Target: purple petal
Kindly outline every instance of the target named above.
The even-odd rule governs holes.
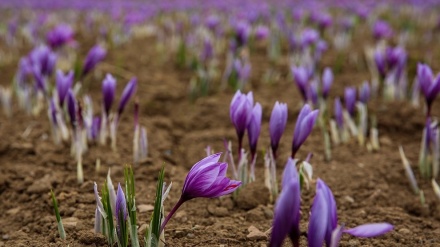
[[[118,115],[121,115],[126,105],[133,94],[135,93],[137,85],[137,80],[136,78],[132,78],[125,87],[121,97],[118,109]]]
[[[311,210],[311,215],[309,220],[308,235],[308,247],[322,247],[323,243],[326,233],[328,222],[328,206],[325,195],[322,190],[317,188],[316,194],[313,203]]]
[[[358,226],[354,228],[348,229],[342,232],[347,233],[353,236],[367,238],[379,236],[384,234],[394,229],[394,226],[388,223],[369,223],[371,224],[366,224]]]
[[[105,79],[103,80],[102,85],[103,102],[104,106],[104,110],[107,116],[109,115],[109,112],[113,102],[115,94],[116,88],[116,81],[114,77],[110,74],[107,74]]]
[[[248,132],[249,143],[251,152],[254,155],[256,151],[257,144],[260,133],[261,127],[262,113],[262,109],[260,104],[258,103],[257,102],[252,111],[252,114],[247,128]]]
[[[339,245],[340,239],[341,239],[344,228],[343,226],[337,226],[333,231],[331,235],[331,241],[329,247],[338,247]]]
[[[298,174],[297,170],[296,165],[297,160],[289,157],[284,169],[283,173],[282,182],[282,188],[284,188],[289,183],[293,180],[298,180]]]
[[[269,128],[271,144],[272,150],[274,154],[275,155],[282,135],[285,129],[287,121],[287,104],[283,103],[280,103],[277,101],[274,106],[271,114]]]

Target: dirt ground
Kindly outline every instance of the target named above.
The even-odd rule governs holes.
[[[108,147],[93,145],[84,157],[85,182],[81,185],[76,184],[76,164],[70,153],[70,144],[55,146],[50,136],[50,126],[46,114],[36,117],[29,116],[15,107],[12,118],[8,119],[2,114],[0,121],[0,219],[0,246],[106,246],[106,241],[101,235],[93,233],[95,205],[92,182],[103,183],[109,168],[112,172],[112,179],[115,184],[123,181],[123,165],[132,163],[133,107],[132,101],[122,119],[118,133],[118,151],[114,152]],[[424,121],[423,107],[415,108],[408,102],[385,102],[375,99],[369,105],[369,110],[377,116],[381,148],[378,152],[370,153],[354,141],[334,147],[332,162],[325,162],[321,131],[317,127],[299,152],[298,157],[304,159],[309,151],[313,153],[314,178],[322,178],[334,192],[338,206],[339,222],[350,228],[365,223],[386,221],[394,225],[395,229],[384,236],[372,239],[361,239],[344,235],[340,246],[440,246],[440,203],[433,193],[430,182],[421,179],[416,166]],[[104,63],[120,67],[139,78],[136,96],[140,102],[140,122],[148,128],[149,159],[134,167],[136,183],[136,202],[143,207],[153,204],[157,176],[161,166],[165,165],[165,181],[174,183],[165,205],[167,213],[179,198],[185,176],[191,166],[206,155],[204,149],[208,144],[216,151],[223,151],[223,138],[236,141],[235,132],[229,118],[229,105],[234,92],[228,89],[190,102],[187,96],[190,70],[177,68],[172,61],[159,61],[151,39],[139,38],[111,50]],[[257,181],[243,189],[236,203],[228,196],[218,199],[194,199],[184,204],[166,227],[166,246],[266,246],[268,238],[250,239],[248,228],[252,225],[264,233],[270,229],[273,216],[273,204],[269,202],[267,190],[263,186],[263,160],[260,154],[257,163]],[[269,84],[261,80],[269,65],[263,48],[251,52],[252,74],[245,91],[253,90],[255,100],[263,106],[263,124],[258,148],[263,151],[269,144],[268,124],[271,110],[276,100],[287,103],[289,109],[288,124],[280,145],[278,173],[281,173],[290,151],[294,125],[301,103],[300,96],[291,78],[287,63],[277,66],[280,77]],[[336,75],[330,97],[343,94],[343,88],[348,85],[356,85],[371,78],[366,70],[347,62]],[[412,193],[397,150],[401,143],[413,166],[419,185],[425,194],[426,204],[422,205],[419,198]],[[105,72],[113,72],[110,66],[100,65],[96,74],[85,79],[95,103],[99,107],[101,81]],[[304,190],[302,197],[301,246],[306,246],[306,234],[309,211],[314,194],[314,184],[310,190]],[[60,241],[49,192],[52,187],[57,197],[61,215],[65,224],[67,241]],[[8,85],[12,79],[17,63],[0,68],[0,84]],[[333,52],[327,52],[323,59],[323,65],[332,65],[338,56]],[[138,214],[141,229],[149,220],[151,211],[143,211]],[[417,61],[421,55],[410,47],[410,59]],[[118,93],[128,80],[118,76]],[[434,103],[434,116],[440,116],[439,101]],[[95,160],[101,158],[101,170],[95,171]],[[434,64],[433,68],[436,72],[440,67]],[[285,246],[290,246],[287,240]]]

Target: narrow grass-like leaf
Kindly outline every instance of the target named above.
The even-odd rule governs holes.
[[[415,194],[419,194],[419,190],[416,179],[410,165],[410,163],[408,159],[406,157],[403,149],[402,146],[399,146],[399,151],[405,171],[406,174],[410,183],[412,189]]]
[[[151,242],[152,246],[157,246],[153,243],[158,243],[158,239],[160,235],[161,224],[162,218],[162,200],[163,192],[162,194],[163,189],[164,173],[164,167],[162,167],[161,171],[160,171],[156,188],[156,196],[155,200],[154,209],[150,226],[151,226],[151,233],[146,235],[151,235],[147,236],[147,240]],[[149,240],[148,237],[150,238]]]
[[[62,221],[60,215],[58,207],[58,204],[54,194],[52,190],[51,191],[51,195],[54,209],[57,222],[59,234],[61,239],[65,240],[66,238],[66,236]]]
[[[130,227],[129,229],[132,246],[133,247],[138,247],[139,245],[137,230],[136,219],[137,219],[136,215],[135,192],[135,188],[134,175],[133,170],[131,166],[126,166],[124,170],[125,184],[125,194],[126,198],[129,217]]]
[[[434,180],[436,179],[432,179],[432,186],[435,194],[440,201],[440,187],[436,181]]]

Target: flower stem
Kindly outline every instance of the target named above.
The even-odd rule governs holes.
[[[181,197],[179,200],[168,214],[164,221],[163,222],[161,226],[161,228],[159,234],[161,234],[165,227],[167,223],[175,213],[178,209],[186,200],[185,200]]]

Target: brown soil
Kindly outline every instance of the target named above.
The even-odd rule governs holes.
[[[0,223],[0,246],[95,246],[107,246],[103,236],[93,233],[95,205],[93,190],[94,180],[101,186],[110,167],[114,183],[123,182],[123,165],[132,161],[132,104],[121,121],[118,138],[118,152],[114,153],[107,147],[93,145],[84,158],[85,183],[81,185],[76,184],[76,165],[69,153],[69,145],[55,146],[52,142],[46,113],[36,117],[28,116],[15,108],[12,119],[0,118]],[[386,221],[395,225],[395,230],[382,237],[371,239],[359,239],[344,235],[340,246],[440,246],[440,204],[433,192],[429,181],[424,181],[418,176],[416,164],[423,125],[423,110],[414,108],[407,102],[383,102],[375,100],[368,107],[377,115],[381,146],[380,151],[371,153],[354,142],[334,147],[332,162],[324,162],[322,138],[319,128],[315,129],[297,156],[304,159],[308,152],[313,152],[314,178],[321,177],[335,193],[340,220],[349,228],[364,223]],[[198,99],[192,104],[187,97],[188,83],[192,73],[175,67],[171,61],[163,62],[157,61],[152,40],[138,39],[110,51],[106,64],[117,64],[139,78],[137,96],[141,105],[141,123],[148,127],[149,160],[134,167],[138,205],[153,204],[156,180],[160,167],[165,164],[167,182],[173,181],[173,187],[166,205],[167,213],[178,199],[185,176],[190,167],[205,155],[204,148],[210,144],[215,151],[223,151],[223,138],[235,140],[235,131],[229,119],[229,106],[233,93],[229,90]],[[228,196],[218,199],[195,199],[184,204],[166,227],[166,246],[266,246],[267,239],[250,240],[248,229],[251,225],[264,232],[270,230],[273,214],[273,204],[268,202],[266,190],[261,186],[263,179],[263,161],[260,156],[257,163],[257,182],[243,190],[237,204]],[[246,90],[254,90],[254,99],[263,105],[263,126],[258,148],[263,149],[269,145],[268,123],[272,106],[276,100],[289,103],[288,125],[280,145],[279,174],[289,153],[295,120],[300,107],[300,97],[290,77],[287,67],[279,67],[280,79],[268,85],[260,81],[269,65],[264,56],[264,51],[257,51],[252,57],[252,79]],[[342,95],[343,87],[350,84],[358,84],[369,77],[368,73],[348,63],[343,71],[336,75],[331,95]],[[398,151],[398,144],[403,144],[408,158],[412,161],[420,186],[427,198],[424,206],[411,191],[403,169]],[[68,239],[62,242],[59,238],[49,192],[51,188],[56,192]],[[309,210],[314,193],[314,186],[303,192],[301,230],[306,232]],[[86,79],[95,102],[99,106],[102,72]],[[8,66],[1,68],[2,75],[1,84],[9,84],[16,62]],[[151,212],[138,213],[140,226],[148,222]],[[330,66],[336,55],[328,52],[323,63]],[[102,169],[96,173],[94,163],[97,158],[101,159]],[[434,115],[440,116],[439,102],[435,102]],[[127,80],[120,78],[118,82],[119,93]],[[107,67],[101,66],[97,71],[112,72]],[[306,246],[306,237],[301,236],[301,246]],[[29,136],[22,137],[27,128]]]

